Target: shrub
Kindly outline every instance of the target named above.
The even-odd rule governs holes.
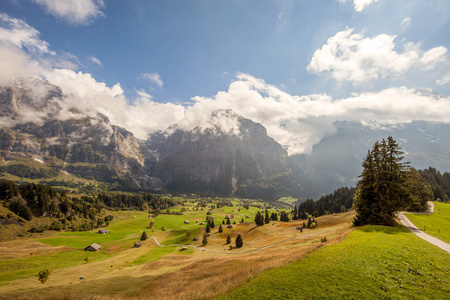
[[[41,283],[44,283],[48,280],[50,273],[51,272],[47,269],[45,269],[41,271],[38,274],[38,278]]]

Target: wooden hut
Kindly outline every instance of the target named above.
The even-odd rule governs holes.
[[[101,246],[95,243],[94,243],[89,246],[83,249],[86,251],[91,251],[96,252],[101,250]]]

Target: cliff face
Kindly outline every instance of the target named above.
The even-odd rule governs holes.
[[[14,87],[1,87],[0,92],[0,115],[2,128],[0,128],[0,146],[1,154],[6,161],[13,160],[18,157],[33,158],[43,162],[47,167],[66,172],[82,177],[119,185],[126,189],[153,189],[162,187],[161,181],[148,175],[148,170],[152,170],[156,162],[156,157],[146,148],[144,144],[136,139],[132,133],[122,128],[110,124],[108,118],[100,114],[93,117],[79,111],[75,108],[69,108],[61,118],[62,106],[64,96],[59,88],[37,79],[18,81]]]
[[[158,154],[159,160],[153,174],[162,180],[168,189],[175,191],[207,193],[213,195],[231,195],[252,198],[275,199],[280,196],[287,195],[300,195],[303,190],[299,177],[295,175],[289,164],[289,158],[285,150],[271,138],[267,136],[266,129],[261,125],[239,116],[230,111],[218,111],[213,113],[208,123],[197,127],[190,131],[177,130],[170,135],[162,133],[154,134],[147,142],[147,146]]]

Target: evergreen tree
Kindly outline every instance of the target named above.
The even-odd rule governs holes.
[[[433,195],[431,190],[424,179],[420,175],[418,171],[411,167],[407,174],[407,181],[406,179],[408,190],[408,200],[409,204],[407,208],[408,211],[421,211],[425,210],[427,206],[427,202],[433,200]]]
[[[237,248],[241,248],[243,245],[243,240],[241,236],[239,235],[238,235],[235,241],[236,247]]]
[[[218,233],[222,233],[223,232],[222,225],[221,223],[218,230]]]
[[[215,224],[213,219],[211,219],[210,224],[210,228],[215,228]]]
[[[321,216],[325,214],[325,210],[323,204],[321,203],[319,203],[318,208],[318,216]]]
[[[229,225],[231,224],[230,218],[227,218],[226,224]]]
[[[148,237],[145,231],[143,231],[142,236],[141,234],[140,240],[143,241],[147,239]]]
[[[260,212],[261,211],[258,211],[255,217],[255,224],[258,226],[263,226],[264,224],[264,218]]]
[[[293,220],[297,220],[298,218],[298,211],[296,206],[294,204],[293,215]]]
[[[203,245],[207,245],[208,241],[207,239],[207,235],[206,234],[203,236],[202,243]]]
[[[210,233],[210,229],[211,227],[209,222],[207,222],[206,227],[206,233]]]
[[[402,153],[399,147],[392,137],[388,137],[387,141],[383,139],[381,142],[376,142],[371,150],[363,162],[363,171],[359,178],[361,178],[357,185],[357,190],[354,197],[354,207],[357,214],[354,220],[355,225],[375,224],[378,225],[394,225],[394,218],[396,212],[405,208],[408,206],[408,195],[406,183],[406,172],[407,164],[402,163]]]
[[[304,210],[302,210],[300,218],[302,220],[306,220],[308,216],[307,215],[306,211]]]
[[[265,217],[264,221],[266,224],[270,223],[270,220],[268,210],[266,210],[265,213]]]
[[[226,244],[230,244],[231,242],[231,236],[228,234],[226,241]]]

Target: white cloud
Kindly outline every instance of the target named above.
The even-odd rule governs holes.
[[[354,8],[355,11],[359,12],[363,11],[364,8],[374,2],[376,2],[379,0],[353,0],[353,4]],[[345,3],[352,0],[339,0],[339,2],[344,3]]]
[[[412,20],[410,17],[406,17],[403,21],[402,19],[401,26],[401,27],[404,31],[407,27],[409,27],[410,24]]]
[[[105,6],[103,0],[32,0],[36,3],[40,5],[49,13],[72,24],[79,25],[83,25],[87,24],[97,17],[105,15],[101,11]]]
[[[436,81],[437,84],[440,85],[444,85],[448,83],[450,83],[450,73],[448,74],[441,79]]]
[[[440,46],[441,47],[436,47],[431,49],[424,53],[423,57],[419,61],[424,65],[424,69],[427,70],[433,69],[438,63],[441,63],[446,61],[446,57],[447,49],[446,47]]]
[[[348,121],[385,124],[394,124],[422,120],[450,123],[447,116],[450,112],[450,98],[441,98],[434,96],[430,93],[419,92],[403,87],[386,89],[376,93],[365,93],[344,99],[334,100],[329,96],[322,94],[303,96],[293,96],[282,91],[277,88],[247,74],[240,74],[237,81],[231,83],[227,92],[220,92],[213,98],[195,97],[196,104],[187,108],[185,122],[197,120],[199,122],[205,121],[200,117],[217,108],[232,109],[239,114],[260,123],[267,128],[268,134],[281,144],[286,146],[290,154],[309,152],[314,144],[318,142],[327,134],[333,133],[335,129],[333,123],[337,121]],[[182,124],[186,129],[188,124]]]
[[[385,34],[381,34],[372,38],[365,37],[363,33],[359,34],[353,34],[353,29],[349,28],[338,33],[328,39],[326,44],[324,45],[314,53],[310,63],[307,67],[307,71],[317,74],[325,72],[329,74],[335,79],[339,81],[350,81],[356,84],[362,84],[374,80],[391,76],[402,75],[419,63],[424,70],[429,70],[434,68],[437,63],[445,61],[445,54],[447,50],[444,46],[434,48],[425,52],[420,49],[420,44],[408,43],[403,43],[403,52],[397,52],[396,49],[400,45],[396,45],[394,41],[397,37]]]
[[[384,124],[394,124],[420,120],[450,123],[450,97],[439,97],[428,91],[419,92],[405,87],[390,88],[374,93],[356,94],[349,98],[335,100],[325,94],[316,94],[304,96],[291,95],[278,88],[248,74],[238,74],[237,79],[230,84],[227,91],[220,91],[213,97],[193,97],[194,103],[187,106],[169,103],[160,103],[152,101],[152,97],[143,90],[136,90],[137,99],[127,99],[119,83],[109,86],[105,83],[97,81],[91,74],[55,67],[55,61],[68,61],[70,55],[61,58],[57,55],[50,55],[53,59],[43,58],[39,55],[32,57],[29,51],[46,56],[52,53],[45,42],[38,39],[39,33],[22,21],[0,14],[0,19],[9,26],[0,29],[0,84],[4,84],[8,78],[17,74],[39,74],[52,83],[61,87],[62,91],[67,94],[58,104],[50,107],[61,107],[59,117],[63,119],[71,116],[70,108],[74,107],[93,116],[99,112],[107,116],[113,124],[126,128],[142,139],[146,139],[149,133],[165,129],[174,124],[183,129],[190,130],[209,121],[211,113],[219,109],[230,109],[244,117],[260,123],[265,126],[269,135],[282,145],[286,146],[290,154],[310,152],[314,144],[335,130],[333,123],[337,121],[349,121]],[[365,79],[386,76],[390,73],[402,73],[414,64],[419,65],[423,68],[445,60],[447,48],[439,47],[423,52],[418,45],[404,44],[405,52],[399,53],[394,50],[394,36],[382,35],[372,38],[366,38],[361,34],[352,34],[352,30],[348,29],[337,34],[328,40],[327,44],[316,52],[309,67],[316,72],[329,72],[338,79],[358,81],[352,71]],[[236,124],[220,117],[217,121],[221,128],[236,133]],[[140,77],[162,86],[163,82],[158,74],[145,73]],[[446,85],[450,80],[448,74],[437,83]],[[32,110],[28,110],[25,118],[34,116]]]
[[[98,58],[93,56],[89,56],[89,59],[94,63],[101,67],[103,66],[101,62]]]
[[[26,47],[29,52],[34,52],[42,54],[46,54],[55,55],[54,51],[50,51],[48,43],[39,39],[39,33],[37,30],[21,20],[13,18],[3,13],[0,13],[0,41],[3,43],[7,43],[15,46],[19,48]]]
[[[163,81],[161,80],[161,76],[157,73],[142,73],[138,79],[150,80],[149,81],[154,83],[160,87],[160,89],[163,85]]]

